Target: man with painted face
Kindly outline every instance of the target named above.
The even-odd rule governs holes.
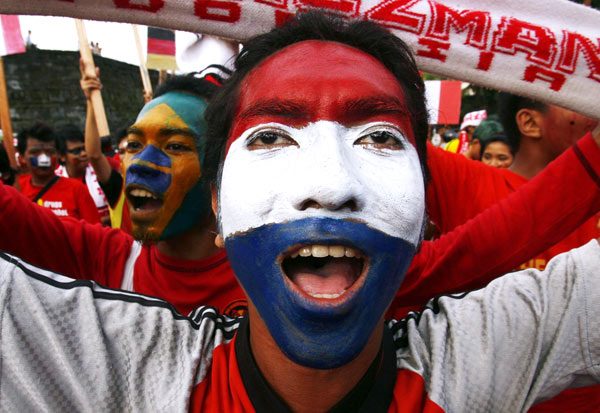
[[[48,215],[22,205],[19,200],[4,192],[2,216],[7,218],[0,220],[1,232],[16,233],[16,239],[0,241],[0,247],[38,265],[73,277],[93,280],[112,288],[119,288],[163,298],[171,303],[184,315],[202,303],[213,305],[226,314],[235,315],[245,311],[246,299],[233,274],[225,252],[213,244],[216,225],[210,206],[210,189],[203,170],[206,147],[204,112],[207,100],[218,89],[214,75],[210,74],[200,79],[191,75],[174,78],[157,89],[155,98],[143,107],[134,124],[128,129],[127,150],[123,160],[122,177],[107,164],[108,174],[98,173],[101,182],[108,176],[107,193],[120,192],[123,186],[128,200],[134,237],[122,231],[89,226],[73,221],[61,222]],[[34,245],[49,245],[53,248],[32,248]]]
[[[93,201],[85,186],[75,180],[57,176],[54,171],[58,165],[57,158],[56,138],[53,129],[49,126],[39,122],[23,130],[17,136],[18,141],[17,148],[19,152],[21,161],[31,173],[18,178],[22,194],[29,199],[39,205],[49,209],[59,217],[71,217],[84,220],[93,224],[100,222],[100,218]]]
[[[172,411],[358,411],[521,411],[564,388],[600,380],[596,367],[600,360],[600,331],[594,325],[600,312],[599,246],[596,241],[555,259],[543,273],[533,269],[503,277],[480,291],[433,300],[422,313],[399,322],[382,319],[419,243],[424,214],[424,179],[420,159],[426,138],[423,84],[406,45],[370,22],[346,22],[309,13],[272,32],[249,41],[236,62],[238,71],[211,107],[211,122],[226,118],[226,123],[211,123],[213,143],[226,152],[214,201],[221,219],[219,243],[224,243],[238,278],[251,300],[247,319],[220,318],[211,307],[199,307],[188,319],[177,315],[162,301],[65,279],[0,252],[0,289],[3,361],[0,398],[8,410],[32,410],[35,405],[62,411],[92,404],[97,410]],[[30,389],[22,384],[42,377],[62,385]],[[374,38],[387,54],[372,56]],[[32,318],[23,308],[44,308]]]

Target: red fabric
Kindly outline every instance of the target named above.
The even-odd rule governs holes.
[[[184,260],[172,258],[160,253],[155,245],[144,247],[135,265],[134,280],[134,290],[140,293],[160,297],[170,302],[183,314],[188,314],[200,305],[210,305],[218,307],[220,312],[232,316],[242,315],[247,307],[247,302],[245,296],[235,278],[224,250],[205,259],[197,260]]]
[[[255,411],[243,384],[239,370],[235,353],[235,345],[236,335],[234,339],[228,343],[216,347],[212,354],[212,365],[208,376],[200,383],[194,387],[190,400],[190,412],[209,412],[250,413]]]
[[[174,41],[170,40],[164,40],[160,39],[148,38],[148,49],[147,53],[152,54],[172,56],[175,56],[176,52],[176,46]]]
[[[242,381],[235,353],[235,341],[238,337],[237,334],[231,342],[219,346],[212,352],[212,365],[207,377],[193,388],[190,400],[190,412],[213,412],[248,413],[256,411],[252,405]],[[423,378],[416,373],[408,370],[398,370],[394,390],[394,395],[387,412],[402,413],[444,413],[443,409],[429,399],[428,400]]]
[[[564,228],[572,228],[572,224],[583,211],[590,212],[598,211],[597,203],[593,201],[594,209],[589,209],[589,201],[597,192],[597,182],[589,174],[589,168],[593,169],[597,176],[600,166],[600,153],[590,134],[576,143],[589,163],[583,166],[571,148],[555,160],[554,164],[570,158],[572,163],[561,169],[549,173],[547,168],[540,174],[545,180],[544,184],[539,186],[539,191],[531,193],[529,208],[518,212],[519,220],[503,220],[517,204],[510,205],[504,200],[527,183],[526,179],[508,170],[488,167],[480,163],[447,153],[431,146],[428,149],[428,164],[430,168],[432,179],[427,191],[427,205],[430,217],[444,234],[462,223],[467,222],[463,227],[473,224],[469,219],[500,201],[504,211],[498,215],[488,214],[476,218],[480,225],[495,226],[495,231],[482,231],[472,227],[469,234],[474,244],[494,243],[499,247],[495,254],[481,255],[471,249],[463,249],[463,257],[451,257],[447,262],[448,278],[441,283],[448,288],[448,292],[457,290],[456,286],[463,285],[467,289],[482,287],[488,280],[483,277],[469,284],[465,279],[451,280],[465,274],[471,268],[487,268],[488,274],[503,257],[509,261],[522,251],[538,243],[548,235],[543,232],[548,226],[560,224],[557,233],[552,234],[554,240],[560,232],[568,236],[531,259],[523,263],[520,268],[532,268],[544,269],[547,263],[553,256],[580,246],[591,240],[600,236],[600,213],[585,222],[576,230],[570,233]],[[586,412],[599,411],[600,401],[600,385],[578,389],[568,390],[548,401],[533,407],[530,412]],[[573,196],[566,196],[561,188],[561,196],[557,198],[559,186],[569,185],[573,191]],[[518,228],[520,233],[536,235],[521,238],[507,232],[508,228]],[[558,214],[551,213],[558,204],[562,208],[567,203],[574,205]],[[396,309],[395,316],[402,315],[408,308]],[[430,275],[429,285],[437,278]],[[440,239],[446,244],[448,234]],[[404,284],[399,293],[406,289]],[[521,197],[526,194],[514,194]]]
[[[58,216],[63,218],[68,216],[79,219],[83,219],[91,223],[100,223],[100,217],[94,202],[89,193],[87,187],[77,180],[69,178],[60,177],[58,181],[37,201],[38,205],[42,206],[51,210]],[[30,175],[18,177],[22,194],[32,201],[43,188],[43,186],[36,186],[32,184]]]
[[[124,269],[131,252],[133,238],[121,230],[90,224],[71,218],[58,219],[54,214],[43,208],[39,208],[11,187],[0,184],[0,233],[12,235],[0,237],[0,249],[16,255],[33,264],[75,278],[90,279],[112,288],[121,288]],[[135,262],[133,283],[135,291],[162,298],[170,302],[183,314],[188,314],[190,309],[203,305],[215,305],[221,313],[240,314],[240,306],[246,306],[246,298],[235,279],[224,252],[202,260],[177,260],[158,253],[155,246],[144,246]]]
[[[118,153],[114,153],[116,154],[111,157],[106,157],[112,169],[115,169],[116,171],[120,171],[120,162],[121,164],[120,158]]]
[[[447,185],[441,174],[445,167],[451,173],[459,172],[479,176],[488,173],[507,188],[510,182],[504,179],[505,175],[510,178],[514,189],[520,184],[521,190],[511,194],[507,189],[504,193],[509,197],[492,203],[489,193],[487,199],[491,206],[475,218],[456,228],[433,242],[424,242],[416,255],[394,300],[387,315],[391,318],[401,319],[410,311],[417,311],[433,296],[480,288],[498,276],[510,271],[520,263],[551,247],[552,253],[560,248],[567,250],[583,244],[598,235],[599,229],[588,227],[587,219],[600,209],[600,194],[597,183],[573,150],[569,149],[530,182],[514,174],[488,167],[480,163],[442,151],[430,150],[429,163],[433,177],[428,190],[428,208],[437,212],[444,201],[436,201],[436,191],[447,195],[446,205],[460,205],[459,201],[448,204],[453,185]],[[589,135],[576,144],[596,173],[600,170],[600,149]],[[552,248],[556,242],[570,233],[570,229],[585,222],[586,228]],[[560,191],[552,189],[558,182],[577,182],[577,185],[562,186]],[[470,187],[474,190],[487,188],[474,182]],[[486,187],[499,192],[498,186]],[[480,200],[473,195],[474,204]],[[568,246],[567,241],[577,245]],[[447,182],[455,182],[448,178]]]
[[[450,231],[486,209],[504,199],[524,185],[528,180],[506,169],[491,168],[480,163],[452,155],[431,146],[428,157],[432,179],[427,191],[427,206],[430,217],[443,233]],[[580,246],[600,236],[599,215],[595,215],[561,241],[521,265],[519,269],[530,268],[544,269],[547,262],[553,257],[558,254]],[[577,191],[575,195],[580,203],[587,195],[578,178],[567,168],[559,175],[555,173],[556,179],[548,180],[537,194],[531,201],[543,206],[539,213],[531,215],[531,220],[539,229],[532,233],[540,233],[543,229],[541,222],[548,222],[544,214],[547,209],[553,207],[552,202],[564,203],[570,200],[562,198],[553,199],[554,192],[558,192],[558,187],[566,184],[574,186]],[[597,166],[600,158],[596,157],[597,146],[588,134],[579,145],[592,166]],[[566,215],[566,211],[562,215],[555,217],[566,221],[573,217]],[[506,222],[506,225],[521,225],[521,223]],[[576,158],[571,149],[569,157]],[[587,173],[587,179],[591,179]]]

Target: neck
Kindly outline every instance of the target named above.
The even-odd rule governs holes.
[[[40,176],[33,173],[31,175],[31,184],[35,186],[44,186],[50,182],[55,176],[54,174],[42,175]]]
[[[328,411],[356,386],[378,354],[383,336],[383,323],[377,326],[364,349],[353,361],[339,368],[328,370],[313,369],[296,364],[285,356],[274,341],[264,322],[253,305],[249,302],[250,338],[250,345],[256,362],[265,378],[272,388],[286,403],[293,412],[301,412]]]
[[[542,139],[532,139],[522,138],[519,149],[516,154],[513,162],[509,169],[513,172],[527,179],[531,179],[544,169],[555,157],[546,151],[544,144]]]
[[[167,256],[178,259],[193,260],[197,260],[207,258],[217,253],[220,249],[215,245],[216,223],[215,216],[211,214],[206,220],[203,220],[187,231],[169,239],[157,242],[157,248],[159,252]]]

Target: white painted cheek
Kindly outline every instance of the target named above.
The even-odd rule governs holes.
[[[360,145],[352,145],[352,152],[356,158],[353,164],[357,165],[355,175],[361,186],[364,199],[364,207],[360,211],[363,220],[373,227],[392,236],[407,240],[416,245],[420,240],[425,205],[424,198],[424,184],[419,160],[416,150],[407,140],[403,138],[404,150],[378,150]]]
[[[259,150],[250,151],[245,146],[244,139],[240,138],[231,145],[224,164],[219,197],[219,205],[222,234],[226,237],[230,235],[273,222],[272,216],[276,207],[277,200],[293,189],[293,184],[289,181],[290,167],[293,163],[295,147],[284,148],[271,152]]]

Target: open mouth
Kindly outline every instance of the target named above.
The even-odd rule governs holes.
[[[163,200],[159,196],[148,190],[144,188],[139,187],[127,188],[127,199],[129,203],[135,211],[153,211],[159,209],[163,204]]]
[[[281,264],[284,273],[295,287],[308,296],[319,299],[332,300],[340,298],[349,290],[353,288],[366,272],[367,260],[359,251],[353,248],[341,245],[305,245],[294,249],[285,256]]]

